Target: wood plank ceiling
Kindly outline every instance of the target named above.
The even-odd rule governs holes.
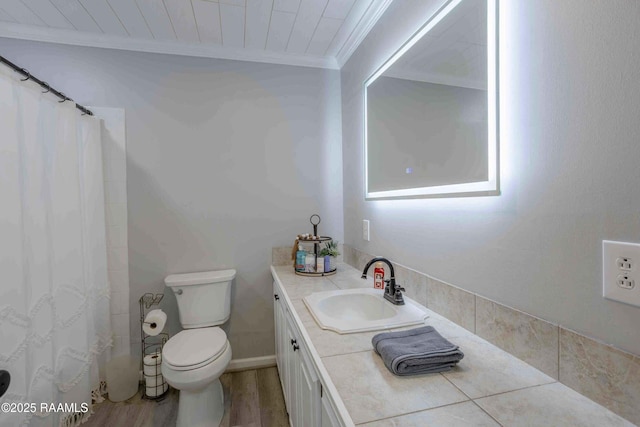
[[[250,60],[332,68],[339,68],[347,59],[392,0],[1,0],[0,5],[0,37],[7,37],[133,50]]]

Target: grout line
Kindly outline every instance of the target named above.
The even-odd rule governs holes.
[[[468,398],[469,400],[473,400],[474,399],[470,396],[459,387],[445,375],[443,374],[445,373],[440,373],[441,376],[446,380],[455,388]]]
[[[561,333],[561,328],[558,324],[557,329],[558,327],[558,338],[557,343],[558,341],[557,361],[558,361],[557,366],[557,379],[560,383],[560,376],[561,346],[561,337],[560,339]]]
[[[345,352],[337,354],[327,355],[323,356],[318,352],[319,355],[321,359],[325,358],[341,356],[346,355],[351,355],[359,353],[375,352],[374,351],[371,347],[371,349],[363,350],[357,350]]]
[[[473,305],[473,312],[474,310],[473,317],[473,333],[477,335],[477,296],[474,292],[473,297],[474,300]]]
[[[477,407],[484,413],[496,422],[498,425],[503,426],[503,424],[501,423],[493,416],[488,412],[481,407],[475,400],[472,400],[472,403]]]
[[[499,396],[501,395],[519,391],[545,386],[557,383],[559,382],[555,380],[550,382],[545,383],[522,387],[511,390],[496,393],[490,394],[484,396],[478,397],[472,399],[473,401],[486,398]]]
[[[358,426],[370,423],[384,420],[388,420],[418,413],[425,412],[437,409],[453,406],[469,402],[473,402],[470,399],[465,401],[457,402],[426,408],[404,413],[376,419],[356,424]]]
[[[375,351],[372,349],[366,349],[368,350],[355,351],[347,353],[343,353],[335,355],[325,356],[320,356],[321,359],[337,357],[348,354],[366,353],[368,352]]]

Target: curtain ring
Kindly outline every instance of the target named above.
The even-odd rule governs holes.
[[[44,87],[46,87],[46,90],[42,92],[43,94],[46,93],[50,92],[51,88],[50,86],[47,82],[43,82],[42,85]]]
[[[69,99],[65,94],[61,92],[60,94],[61,100],[57,102],[62,103],[63,103],[67,100]]]
[[[20,71],[21,71],[27,75],[26,78],[22,79],[19,80],[23,81],[26,81],[30,79],[31,77],[31,75],[29,71],[25,68],[21,68]]]

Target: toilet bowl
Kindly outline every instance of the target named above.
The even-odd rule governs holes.
[[[176,296],[181,324],[185,329],[169,339],[163,347],[161,371],[168,384],[179,391],[177,427],[218,427],[224,415],[224,396],[219,377],[224,373],[232,357],[231,347],[224,331],[218,326],[227,321],[230,315],[230,288],[236,270],[225,270],[171,275],[165,279],[165,284],[170,287]]]
[[[181,331],[167,342],[163,349],[163,356],[161,368],[163,376],[169,385],[180,391],[177,426],[210,427],[218,427],[224,414],[224,396],[219,378],[226,369],[232,357],[231,347],[224,332],[218,327],[208,327]]]

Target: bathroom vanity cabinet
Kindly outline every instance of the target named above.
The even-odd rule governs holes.
[[[290,423],[292,427],[338,427],[344,425],[339,422],[328,395],[324,392],[324,388],[316,367],[313,362],[307,345],[300,330],[294,321],[292,312],[281,289],[274,281],[274,305],[276,361]]]
[[[277,363],[292,427],[353,427],[374,422],[387,425],[423,425],[448,427],[453,424],[495,426],[498,419],[503,425],[514,425],[523,420],[536,425],[587,425],[626,426],[631,424],[531,366],[425,307],[429,315],[425,323],[434,327],[446,338],[462,348],[466,356],[455,370],[435,374],[401,377],[391,374],[371,345],[372,332],[357,332],[342,334],[322,329],[305,303],[304,298],[319,292],[342,290],[346,292],[358,288],[370,288],[371,282],[361,280],[361,271],[344,264],[339,265],[337,274],[329,277],[303,277],[295,275],[289,264],[271,267],[274,284],[274,302]]]

